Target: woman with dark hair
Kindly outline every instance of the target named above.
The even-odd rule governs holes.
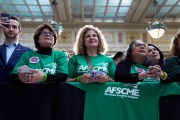
[[[147,46],[143,41],[139,40],[135,40],[130,43],[126,53],[125,59],[123,62],[119,63],[116,69],[115,76],[115,80],[119,82],[128,82],[132,83],[144,81],[157,81],[157,77],[163,80],[164,80],[168,77],[165,75],[164,77],[164,74],[160,67],[156,65],[150,66],[148,66],[148,62],[147,53],[148,51]],[[152,78],[154,79],[151,79]]]
[[[173,81],[178,81],[179,83],[180,79],[180,30],[179,30],[176,35],[172,38],[170,47],[171,49],[171,53],[173,56],[166,59],[165,63],[166,65],[166,67],[169,73],[171,73],[175,76],[176,80]]]
[[[124,57],[124,56],[123,52],[118,52],[114,55],[113,59],[116,65],[117,66],[119,62],[123,61]]]
[[[154,65],[158,65],[160,66],[162,70],[164,75],[167,76],[164,82],[171,81],[172,81],[173,78],[174,80],[174,76],[172,74],[168,73],[167,69],[166,69],[164,60],[164,56],[162,52],[159,48],[152,44],[148,44],[148,45],[147,49],[148,47],[148,52],[147,57],[148,55],[148,63],[149,67],[151,64],[151,66]]]
[[[152,44],[147,44],[148,46],[148,52],[147,56],[148,54],[148,58],[150,61],[154,61],[156,63],[160,63],[164,64],[164,56],[162,52],[159,48]]]
[[[61,51],[57,51],[53,50],[53,47],[56,43],[57,35],[53,27],[49,24],[43,24],[38,26],[34,34],[34,40],[35,46],[37,49],[37,51],[25,52],[27,53],[23,54],[19,61],[16,65],[12,73],[14,76],[18,76],[15,78],[18,79],[22,82],[25,83],[36,83],[43,82],[52,83],[63,82],[66,80],[68,73],[68,61],[67,57],[65,53]],[[21,71],[18,71],[19,68],[21,68]],[[29,67],[24,67],[24,65],[28,66]]]

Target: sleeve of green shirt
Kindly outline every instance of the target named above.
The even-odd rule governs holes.
[[[64,52],[60,52],[58,56],[61,58],[58,58],[57,63],[57,70],[56,68],[57,72],[58,73],[63,73],[68,74],[68,59],[65,53]]]
[[[109,75],[113,80],[114,78],[114,76],[116,68],[114,61],[110,58],[109,65]]]
[[[68,74],[68,78],[74,78],[75,76],[74,77],[75,65],[75,60],[74,56],[72,56],[69,61],[68,65],[68,69],[69,73]]]

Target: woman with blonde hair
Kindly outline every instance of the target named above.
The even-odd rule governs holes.
[[[73,49],[76,54],[77,55],[72,56],[69,62],[68,68],[69,72],[67,81],[78,81],[84,83],[91,83],[96,82],[103,83],[109,81],[113,81],[115,70],[115,65],[112,59],[113,58],[108,57],[104,55],[107,51],[108,49],[106,41],[103,34],[102,33],[98,28],[93,26],[94,25],[86,25],[80,29],[79,30],[76,37],[76,41],[74,46]]]

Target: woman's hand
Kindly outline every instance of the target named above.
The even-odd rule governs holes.
[[[80,82],[85,83],[92,83],[97,82],[101,83],[108,82],[114,82],[114,80],[110,78],[110,77],[105,74],[100,75],[95,77],[93,77],[89,74],[84,74],[80,76],[78,76],[80,77],[76,79],[79,79]]]
[[[76,82],[76,79],[78,78],[68,78],[67,77],[66,82]]]
[[[37,83],[43,80],[44,75],[41,71],[33,69],[31,69],[32,73],[19,73],[18,76],[20,80],[24,83]]]
[[[40,71],[35,69],[31,69],[31,70],[33,74],[31,74],[31,83],[37,83],[43,80],[44,75],[43,72]]]
[[[144,71],[138,74],[138,79],[140,80],[151,77],[149,75],[149,71]]]
[[[79,75],[80,82],[85,83],[92,83],[93,81],[92,76],[91,78],[90,74],[85,74],[87,73],[84,74],[80,76]]]
[[[163,71],[162,71],[160,66],[158,65],[153,65],[155,66],[150,66],[148,67],[149,71],[149,76],[153,78],[153,77],[157,77],[161,78],[163,75]]]
[[[111,82],[109,81],[113,82],[115,81],[108,76],[109,75],[103,74],[95,77],[94,76],[95,82],[103,83],[106,82]]]
[[[20,80],[24,83],[31,83],[32,73],[19,73],[18,76]]]

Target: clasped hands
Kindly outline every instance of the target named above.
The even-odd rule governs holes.
[[[32,73],[19,73],[18,76],[20,80],[24,83],[37,83],[43,80],[43,72],[39,71],[40,70],[31,69]]]
[[[141,78],[140,76],[141,79],[148,78],[153,78],[157,77],[162,78],[163,74],[163,72],[160,66],[159,65],[155,65],[153,66],[149,66],[147,71],[140,73]]]

